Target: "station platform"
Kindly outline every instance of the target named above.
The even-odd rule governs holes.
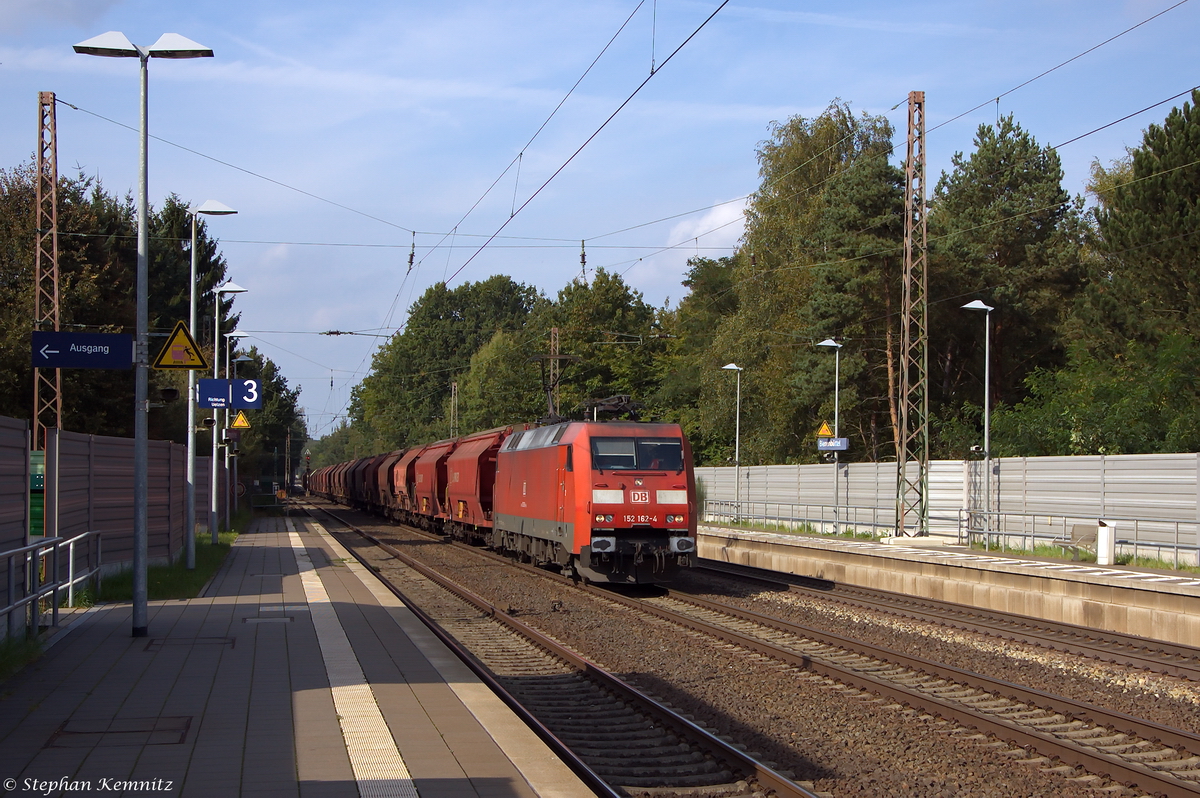
[[[1191,646],[1200,646],[1200,574],[1122,566],[1100,566],[1088,563],[989,553],[933,538],[897,539],[881,542],[757,531],[701,524],[696,547],[701,558],[886,591],[1146,637]]]
[[[199,599],[150,603],[149,637],[132,638],[130,604],[101,605],[77,616],[52,638],[44,656],[0,685],[0,794],[37,796],[143,794],[212,798],[216,796],[398,796],[405,798],[581,798],[594,794],[392,594],[315,522],[308,519],[258,518],[236,541],[224,565]]]

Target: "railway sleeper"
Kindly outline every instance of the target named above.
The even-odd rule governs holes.
[[[667,762],[678,756],[689,756],[693,754],[693,749],[685,743],[649,747],[641,746],[636,749],[615,749],[611,746],[596,746],[590,747],[585,743],[573,749],[582,756],[586,756],[590,762],[610,758],[616,760],[623,760],[646,757],[663,758]]]
[[[607,729],[597,729],[593,727],[582,731],[577,734],[567,730],[552,729],[563,742],[573,749],[578,745],[586,745],[590,743],[611,742],[625,743],[640,740],[660,740],[666,744],[678,743],[678,738],[673,735],[663,733],[661,729],[649,728],[644,728],[621,732],[613,732]]]
[[[556,718],[544,714],[538,709],[538,717],[545,717],[547,722],[556,727],[556,732],[563,736],[576,729],[580,734],[588,734],[594,731],[609,734],[614,734],[636,732],[644,730],[661,734],[661,730],[656,730],[654,726],[644,719],[632,720],[625,722],[610,722],[598,724],[592,719],[572,717]]]
[[[588,710],[580,710],[578,706],[547,707],[540,704],[529,704],[537,709],[539,716],[567,725],[574,723],[591,723],[597,726],[609,727],[617,725],[645,724],[646,720],[642,715],[632,714],[627,710],[620,709],[592,712]]]
[[[698,763],[706,762],[705,756],[698,751],[687,751],[670,754],[652,754],[644,748],[626,755],[618,751],[607,751],[603,754],[585,755],[589,767],[608,766],[618,766],[627,771],[635,768],[631,766],[631,762],[645,762],[639,768],[658,769],[674,772],[681,768],[691,769]]]
[[[1170,761],[1148,763],[1148,767],[1158,771],[1176,772],[1183,771],[1194,771],[1195,767],[1200,765],[1200,757],[1192,756],[1185,759]]]
[[[1148,750],[1131,752],[1120,755],[1125,760],[1146,764],[1149,766],[1155,766],[1159,763],[1178,760],[1181,754],[1173,748],[1161,748],[1154,750]]]
[[[727,784],[733,781],[734,777],[729,771],[723,770],[710,776],[678,777],[667,782],[660,778],[633,778],[618,774],[612,775],[620,775],[619,786],[627,791],[631,788],[680,787],[704,787]],[[600,772],[599,775],[606,775]]]

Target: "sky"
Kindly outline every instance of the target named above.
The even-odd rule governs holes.
[[[683,296],[688,257],[729,255],[740,239],[745,198],[759,187],[756,149],[777,122],[820,114],[835,98],[894,123],[898,163],[904,155],[908,92],[925,91],[929,190],[957,152],[971,153],[976,128],[1009,113],[1042,144],[1061,147],[1067,190],[1084,194],[1091,163],[1117,160],[1183,99],[1116,121],[1200,84],[1200,0],[917,0],[913,2],[737,0],[462,1],[282,0],[1,0],[0,5],[0,169],[29,162],[36,148],[38,91],[56,92],[59,173],[94,176],[113,194],[137,193],[138,61],[75,54],[72,45],[113,29],[148,47],[163,33],[177,33],[212,49],[216,57],[191,60],[150,59],[149,71],[149,200],[157,208],[170,193],[193,205],[214,198],[240,213],[207,221],[236,283],[248,289],[235,300],[246,340],[274,361],[300,397],[313,438],[325,434],[345,415],[351,389],[369,371],[372,355],[429,286],[447,280],[451,287],[502,273],[553,296],[581,273],[581,241],[589,274],[599,267],[618,273],[653,306],[674,305]]]

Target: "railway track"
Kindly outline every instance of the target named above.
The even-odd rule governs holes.
[[[684,594],[668,593],[665,597],[636,599],[588,586],[583,589],[599,598],[680,626],[694,633],[714,637],[745,656],[775,659],[796,673],[807,671],[839,684],[879,696],[895,705],[945,719],[959,725],[968,740],[976,729],[1014,746],[1006,754],[1066,775],[1077,767],[1158,796],[1200,796],[1200,736],[965,671]]]
[[[900,704],[963,724],[1066,763],[1161,796],[1200,796],[1200,736],[976,674],[714,602],[668,592],[666,597],[634,600],[610,595],[609,599],[717,637],[726,642],[885,697]]]
[[[459,585],[331,512],[308,504],[310,514],[321,514],[359,535],[386,554],[387,567],[351,547],[351,551],[484,678],[567,761],[574,760],[592,785],[599,785],[610,794],[702,795],[708,798],[747,798],[772,793],[779,798],[814,798],[818,795],[793,782],[791,777],[715,735]]]
[[[700,568],[713,573],[758,581],[783,588],[795,593],[857,609],[870,609],[896,617],[937,624],[956,629],[989,635],[1000,639],[1030,644],[1124,666],[1200,682],[1200,649],[1172,643],[1003,612],[984,610],[936,600],[913,597],[880,590],[837,584],[804,577],[784,578],[752,568],[704,560]]]

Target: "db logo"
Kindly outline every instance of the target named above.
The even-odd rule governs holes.
[[[639,491],[635,490],[630,492],[630,497],[631,503],[650,503],[650,496],[649,491]]]

